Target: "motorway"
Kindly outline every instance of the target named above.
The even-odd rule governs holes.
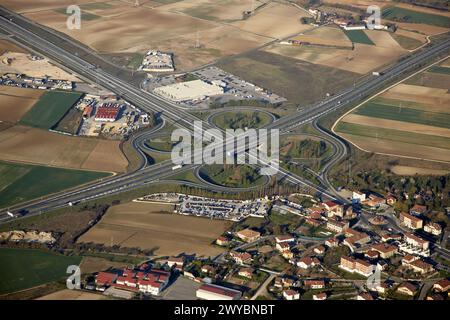
[[[172,103],[132,85],[88,62],[82,59],[77,55],[63,49],[27,29],[31,24],[24,18],[0,7],[0,29],[12,36],[15,41],[51,59],[64,66],[83,78],[99,84],[103,87],[121,96],[130,103],[143,110],[155,112],[162,118],[190,131],[196,127],[193,121],[202,121],[195,116],[179,108]],[[338,154],[326,164],[320,175],[326,186],[322,187],[316,185],[280,168],[281,174],[285,176],[288,181],[308,187],[332,199],[347,201],[337,196],[327,178],[329,170],[347,154],[347,148],[342,140],[323,129],[319,128],[316,122],[318,118],[345,106],[361,100],[375,90],[380,89],[397,77],[416,68],[425,61],[448,51],[450,46],[450,41],[446,41],[439,44],[431,45],[415,54],[405,58],[395,65],[384,70],[382,75],[378,77],[372,77],[368,80],[349,89],[300,113],[296,113],[276,120],[267,126],[268,129],[279,129],[281,133],[288,133],[297,126],[310,122],[327,137],[335,142]],[[69,202],[73,203],[90,200],[135,189],[148,185],[158,183],[173,174],[187,170],[194,170],[195,165],[186,165],[174,172],[172,168],[174,164],[170,160],[149,166],[145,155],[137,144],[145,137],[149,137],[145,132],[133,139],[133,145],[141,155],[142,161],[140,169],[134,172],[118,176],[75,190],[48,197],[23,206],[18,206],[13,210],[26,209],[31,215],[67,206]],[[7,222],[6,212],[1,212],[0,217],[0,222]],[[203,121],[202,131],[212,127]]]

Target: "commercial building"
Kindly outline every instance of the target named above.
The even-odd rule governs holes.
[[[142,63],[139,69],[146,72],[172,72],[176,69],[174,67],[172,54],[168,53],[164,53],[156,50],[149,50],[144,58]]]
[[[200,299],[209,300],[239,300],[242,294],[240,291],[223,287],[221,286],[210,284],[203,284],[196,292],[196,297]]]
[[[96,121],[103,122],[114,122],[117,118],[121,110],[121,106],[118,104],[116,104],[107,103],[100,106],[97,108],[94,120]]]
[[[156,88],[154,92],[159,95],[169,99],[173,101],[179,102],[193,100],[201,100],[207,97],[218,95],[225,93],[223,87],[200,80],[194,80],[185,82],[173,84],[161,87]]]

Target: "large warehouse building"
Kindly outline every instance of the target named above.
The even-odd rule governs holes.
[[[206,97],[223,94],[225,90],[220,86],[213,84],[211,84],[201,80],[192,80],[194,81],[189,81],[165,86],[156,88],[154,91],[157,94],[167,98],[173,101],[182,102],[180,101],[196,100],[200,100]]]
[[[240,291],[231,289],[216,285],[210,284],[203,284],[196,292],[197,298],[207,300],[239,300],[242,295]]]

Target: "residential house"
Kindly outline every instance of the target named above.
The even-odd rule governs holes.
[[[402,224],[407,227],[414,230],[419,229],[421,229],[423,226],[423,220],[415,216],[409,214],[405,212],[400,212],[399,219]]]
[[[443,279],[437,282],[433,285],[433,290],[437,292],[445,292],[449,291],[450,287],[450,280],[448,279]]]
[[[252,268],[242,268],[238,271],[238,275],[242,277],[249,278],[247,279],[252,279],[254,271],[254,269]]]
[[[430,222],[425,225],[424,230],[425,232],[430,233],[433,235],[438,236],[442,233],[442,228],[438,223]]]
[[[410,209],[410,213],[411,215],[420,216],[427,212],[427,206],[423,205],[420,205],[416,204]]]
[[[309,289],[321,289],[325,288],[325,281],[323,280],[304,280],[304,286]]]
[[[372,246],[371,249],[376,251],[379,253],[381,258],[386,259],[387,259],[393,256],[397,253],[398,249],[396,246],[387,244],[385,243],[380,243]]]
[[[326,228],[331,231],[335,232],[336,233],[341,233],[347,229],[349,228],[349,222],[347,221],[340,221],[330,218],[327,222]]]
[[[313,300],[326,300],[327,298],[327,294],[325,293],[317,293],[319,294],[314,294],[313,296]]]
[[[252,259],[252,257],[249,253],[245,252],[241,253],[232,251],[230,254],[231,258],[237,263],[243,265],[241,264],[249,263]]]
[[[297,261],[297,265],[298,267],[306,270],[320,265],[320,261],[315,257],[304,257]]]
[[[283,291],[283,295],[284,299],[289,300],[298,300],[300,299],[300,295],[297,291],[289,289],[290,290],[285,290]]]
[[[401,294],[410,296],[414,296],[418,290],[419,288],[418,286],[410,282],[403,282],[403,283],[399,285],[396,291]]]

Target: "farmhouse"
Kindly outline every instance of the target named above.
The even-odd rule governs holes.
[[[209,300],[239,300],[242,294],[240,291],[216,285],[210,284],[203,284],[196,292],[196,297],[200,299]]]
[[[173,84],[161,87],[156,88],[154,92],[159,95],[169,99],[173,101],[179,102],[193,100],[201,100],[207,97],[211,96],[220,95],[224,93],[224,89],[222,87],[215,84],[211,84],[201,80],[194,80],[185,82]]]

